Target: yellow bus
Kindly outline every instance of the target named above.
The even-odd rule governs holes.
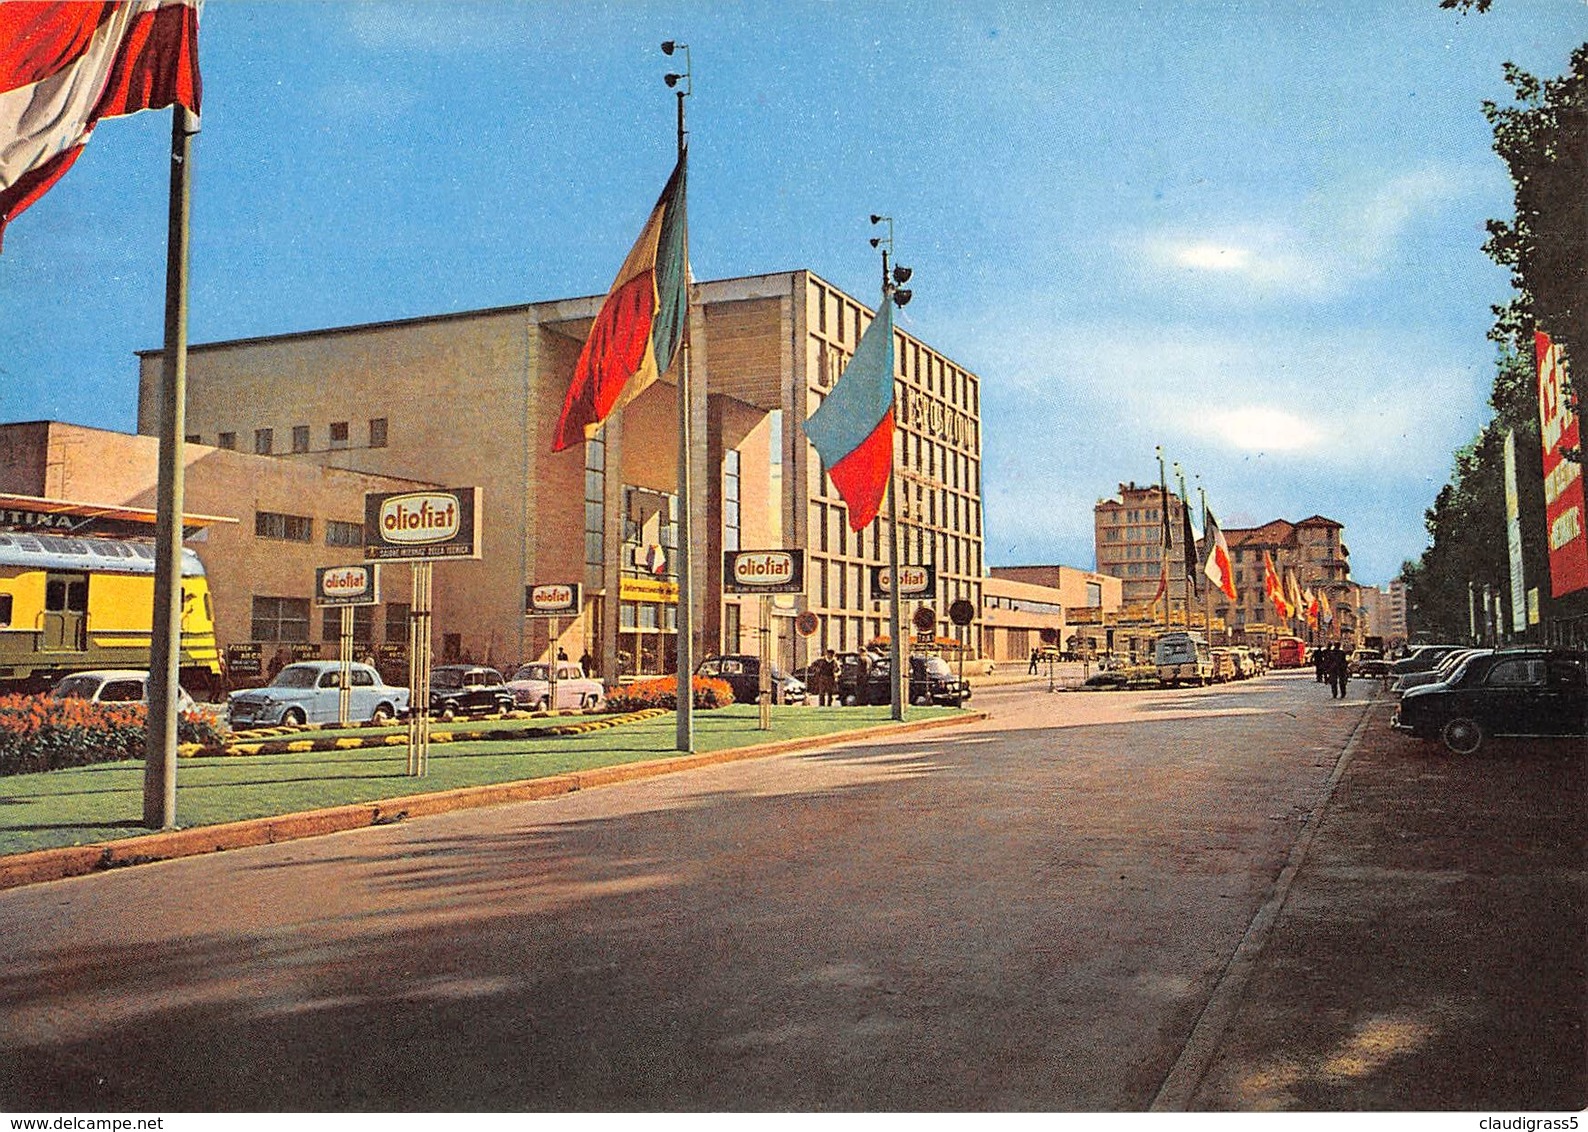
[[[0,690],[29,691],[45,688],[69,672],[103,668],[149,668],[155,554],[152,540],[131,538],[112,538],[0,530]],[[193,691],[212,689],[221,671],[214,629],[214,610],[203,566],[194,550],[183,547],[180,681]]]

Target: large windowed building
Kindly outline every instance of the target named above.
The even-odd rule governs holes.
[[[678,544],[677,387],[670,373],[614,416],[594,439],[555,454],[553,432],[577,358],[602,298],[590,297],[190,346],[186,429],[192,442],[297,463],[480,491],[481,558],[437,565],[434,584],[437,659],[469,658],[504,665],[541,655],[553,646],[552,623],[523,616],[526,584],[581,582],[585,598],[582,615],[555,624],[556,644],[600,658],[603,674],[665,672],[674,667],[679,558],[692,555],[697,655],[757,649],[762,603],[723,592],[723,550],[798,547],[807,551],[807,594],[773,606],[771,626],[782,662],[797,667],[817,648],[853,649],[887,634],[887,606],[871,599],[871,571],[887,562],[887,515],[857,532],[802,430],[803,421],[828,393],[870,322],[872,309],[807,271],[698,283],[690,310],[692,420],[690,546]],[[983,556],[979,378],[909,334],[896,332],[896,478],[902,562],[936,567],[938,633],[951,635],[946,606],[961,597],[980,609]],[[251,609],[259,597],[258,623],[298,633],[297,608],[279,601],[312,593],[313,570],[305,570],[295,593],[216,595]],[[161,357],[153,350],[140,359],[139,432],[157,431]],[[289,507],[247,520],[287,545],[299,534]],[[365,628],[375,644],[406,639],[399,627],[377,616]],[[807,607],[818,616],[818,631],[809,639],[793,632],[794,618]],[[357,558],[351,533],[316,529],[315,540],[348,537],[347,557]],[[388,566],[382,588],[390,595],[407,582]],[[255,509],[240,498],[230,512],[242,516]]]

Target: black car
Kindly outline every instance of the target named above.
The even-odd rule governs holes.
[[[1473,655],[1460,664],[1444,681],[1407,690],[1391,723],[1394,728],[1425,740],[1440,740],[1454,754],[1473,754],[1491,737],[1588,737],[1588,667],[1583,653],[1564,649],[1505,649]]]
[[[697,667],[694,675],[722,679],[732,687],[736,702],[757,704],[760,687],[761,660],[758,656],[742,654],[707,657]],[[807,695],[806,685],[799,679],[784,672],[774,665],[771,670],[771,685],[773,692],[773,702],[790,703],[804,703]]]
[[[505,714],[515,709],[514,694],[507,687],[502,675],[497,669],[476,665],[444,665],[432,669],[429,703],[431,715],[448,721],[460,715]]]
[[[919,705],[945,705],[959,707],[972,696],[969,683],[960,679],[945,660],[935,655],[912,655],[909,659],[909,685],[905,698],[908,703]],[[891,657],[883,656],[873,659],[866,672],[864,684],[854,684],[854,691],[846,693],[841,680],[840,691],[844,696],[841,702],[878,705],[891,703]]]
[[[1448,655],[1465,647],[1457,644],[1417,645],[1413,651],[1390,664],[1389,672],[1391,676],[1399,676],[1432,670]]]

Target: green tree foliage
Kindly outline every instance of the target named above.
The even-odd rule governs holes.
[[[1494,308],[1497,318],[1493,336],[1524,351],[1529,348],[1535,324],[1563,346],[1569,360],[1588,362],[1588,46],[1587,42],[1573,52],[1568,73],[1556,79],[1540,80],[1507,63],[1504,72],[1517,104],[1503,107],[1486,100],[1483,109],[1494,131],[1496,151],[1508,165],[1515,188],[1515,217],[1512,221],[1490,220],[1485,251],[1498,263],[1511,269],[1516,296],[1508,305]]]
[[[1481,595],[1485,584],[1496,594],[1510,595],[1510,575],[1504,496],[1504,441],[1507,430],[1514,430],[1526,585],[1548,594],[1542,471],[1532,355],[1505,349],[1499,359],[1490,402],[1496,415],[1473,442],[1456,453],[1454,473],[1424,517],[1432,543],[1418,562],[1404,565],[1401,576],[1412,587],[1410,618],[1415,632],[1445,640],[1465,640],[1469,635],[1468,583]]]

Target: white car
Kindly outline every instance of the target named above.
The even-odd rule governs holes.
[[[305,724],[311,722],[337,722],[339,711],[340,660],[299,662],[287,665],[264,687],[231,692],[228,702],[228,722],[234,728]],[[350,721],[389,722],[409,709],[409,690],[386,685],[376,670],[367,664],[350,664]]]
[[[94,670],[70,674],[56,684],[51,693],[54,699],[78,698],[98,703],[147,703],[149,673],[145,670]],[[196,703],[186,691],[178,686],[178,711],[196,711]]]
[[[600,682],[586,676],[578,662],[558,661],[557,666],[557,710],[583,710],[598,707],[604,699],[604,688]],[[546,662],[533,662],[519,667],[507,685],[518,707],[541,711],[550,709],[550,686],[551,666]]]

